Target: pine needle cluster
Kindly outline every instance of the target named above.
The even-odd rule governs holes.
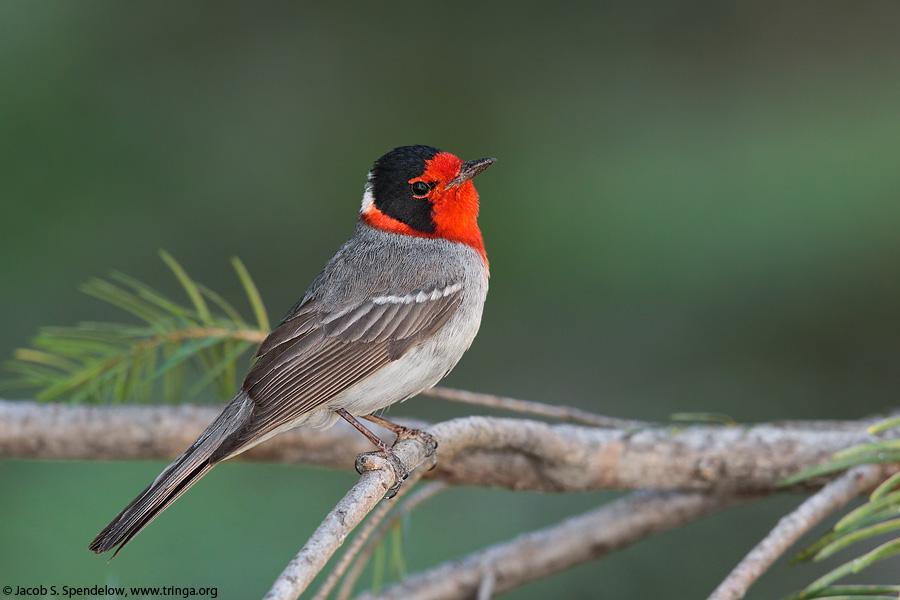
[[[84,322],[72,327],[45,327],[31,342],[31,347],[17,349],[6,366],[16,377],[4,382],[3,388],[25,388],[34,390],[38,401],[64,400],[75,403],[98,403],[149,402],[160,387],[164,402],[175,403],[194,398],[204,389],[212,387],[219,398],[230,398],[236,391],[236,366],[240,357],[263,340],[271,328],[262,299],[244,264],[237,258],[231,259],[253,311],[255,323],[251,324],[222,296],[192,279],[178,262],[166,251],[159,254],[187,294],[190,304],[184,305],[164,295],[148,285],[123,273],[113,271],[108,280],[96,278],[84,284],[80,290],[135,316],[139,324],[108,322]],[[185,390],[186,372],[192,365],[197,367],[189,388]]]
[[[838,566],[813,582],[799,593],[789,596],[784,600],[805,600],[815,598],[838,600],[843,598],[880,599],[890,598],[896,600],[900,594],[900,585],[833,585],[840,579],[859,572],[886,559],[900,554],[900,518],[900,473],[896,473],[878,486],[869,496],[866,502],[841,518],[828,533],[803,550],[793,559],[792,564],[810,561],[821,561],[855,544],[890,534],[887,540]],[[791,485],[865,464],[900,463],[900,440],[895,439],[862,445],[837,452],[829,462],[805,470],[789,478],[782,484]],[[900,426],[900,416],[884,420],[870,428],[870,433],[880,433]]]

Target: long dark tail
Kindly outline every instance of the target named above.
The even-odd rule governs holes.
[[[99,554],[110,550],[118,545],[113,557],[135,536],[165,509],[219,462],[238,452],[225,450],[232,445],[230,437],[248,422],[254,403],[242,392],[236,397],[185,452],[174,461],[139,495],[106,526],[90,544],[88,549]]]

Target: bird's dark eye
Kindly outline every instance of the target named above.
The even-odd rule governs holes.
[[[424,196],[432,189],[432,185],[422,181],[416,181],[411,186],[412,191],[415,196]]]

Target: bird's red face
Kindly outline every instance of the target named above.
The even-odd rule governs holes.
[[[478,206],[478,195],[471,180],[495,161],[490,158],[464,162],[452,154],[426,146],[408,146],[395,149],[379,159],[370,173],[360,217],[368,225],[387,232],[432,238],[440,238],[469,245],[485,256],[483,240],[477,224]]]

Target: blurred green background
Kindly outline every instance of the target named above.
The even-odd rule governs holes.
[[[660,420],[677,411],[717,411],[744,422],[793,418],[856,418],[896,407],[900,380],[900,40],[896,2],[397,3],[203,3],[25,2],[0,3],[0,354],[6,358],[41,326],[123,316],[76,291],[79,283],[116,268],[175,294],[179,289],[156,254],[165,247],[199,280],[246,308],[228,258],[238,254],[252,273],[275,320],[298,299],[322,265],[352,231],[367,171],[376,157],[398,145],[428,143],[468,159],[494,155],[500,160],[478,180],[492,279],[481,334],[446,385],[580,407],[615,416]],[[93,535],[160,471],[162,463],[96,464],[5,461],[0,465],[0,583],[6,585],[217,585],[220,598],[259,598],[355,476],[351,473],[290,466],[231,464],[215,469],[111,563],[84,550]],[[730,511],[509,595],[513,598],[703,597],[800,496],[785,496]],[[405,530],[408,568],[415,571],[607,501],[612,493],[560,496],[459,488],[417,510]],[[751,598],[775,598],[813,580],[824,568],[779,565],[756,586]],[[482,411],[433,400],[414,400],[390,412],[433,420]],[[896,563],[861,579],[897,583]]]

